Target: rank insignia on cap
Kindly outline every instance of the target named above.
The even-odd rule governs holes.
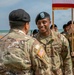
[[[43,13],[40,13],[41,18],[44,18],[45,16],[46,15],[42,12]]]

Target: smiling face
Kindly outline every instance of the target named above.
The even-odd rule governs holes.
[[[37,26],[39,30],[40,33],[45,33],[49,31],[49,27],[51,23],[50,19],[49,18],[45,18],[37,21]]]

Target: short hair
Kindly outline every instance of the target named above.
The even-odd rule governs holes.
[[[67,24],[64,24],[63,27],[64,30],[67,26]]]
[[[10,23],[10,28],[12,29],[16,28],[17,29],[22,29],[24,26],[25,22],[16,22],[18,21],[14,22],[15,21],[11,22],[13,21],[8,22]]]
[[[70,26],[68,25],[72,24],[72,21],[71,20],[67,22],[67,26]],[[74,25],[74,20],[73,22]]]
[[[34,29],[33,31],[33,35],[37,33],[38,33],[38,29]]]
[[[53,27],[53,25],[51,25],[50,28],[51,30]],[[54,23],[54,27],[57,27],[56,23],[55,25]]]

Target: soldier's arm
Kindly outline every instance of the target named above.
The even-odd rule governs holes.
[[[63,63],[64,69],[63,67],[65,75],[73,75],[72,66],[72,62],[70,54],[70,50],[68,41],[63,35],[62,39],[63,37],[62,43],[63,41],[62,51]]]
[[[32,52],[32,63],[33,67],[32,67],[35,73],[35,75],[51,75],[51,62],[50,61],[51,59],[47,57],[47,56],[42,46],[38,43],[36,42],[38,41],[35,41]]]

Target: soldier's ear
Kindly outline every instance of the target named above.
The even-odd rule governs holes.
[[[27,33],[28,32],[30,27],[29,22],[27,22],[26,24],[25,22],[24,29],[26,32]]]
[[[29,28],[29,22],[25,23],[25,29],[28,30]]]

